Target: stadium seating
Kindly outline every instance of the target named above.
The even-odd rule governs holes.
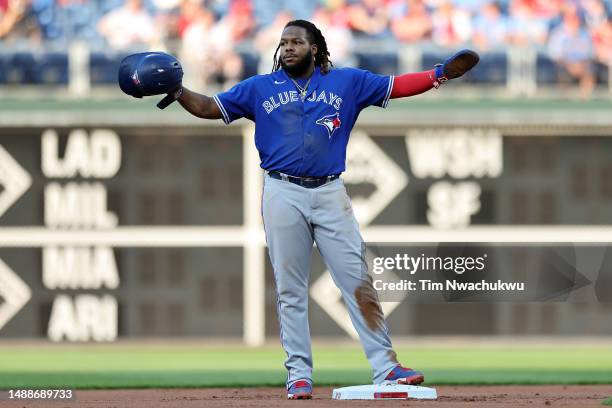
[[[67,53],[53,52],[51,53],[46,53],[41,55],[38,62],[38,66],[36,71],[37,77],[37,83],[52,85],[64,85],[68,84],[68,58]]]
[[[10,67],[8,59],[8,55],[0,53],[0,84],[4,84],[7,83],[7,78],[9,67]]]
[[[7,52],[0,53],[0,84],[29,84],[66,85],[69,80],[69,60],[68,53],[63,51],[43,52],[28,52],[21,51],[13,53]],[[505,85],[508,74],[508,56],[504,53],[496,52],[482,54],[480,64],[465,78],[466,82],[476,84]],[[112,51],[95,51],[90,54],[90,80],[93,85],[113,85],[116,81],[116,71],[120,61],[129,53]],[[356,53],[356,65],[360,68],[385,75],[393,75],[401,72],[398,55],[386,52],[382,53],[366,52],[368,53]],[[545,53],[538,53],[536,60],[536,80],[538,85],[552,85],[558,82],[559,68]],[[260,55],[242,51],[240,55],[244,63],[243,77],[248,77],[256,74]],[[432,52],[424,52],[421,61],[422,69],[428,69],[441,61],[448,55]],[[600,84],[608,84],[607,66],[597,65],[596,72]]]
[[[69,83],[69,49],[72,41],[77,40],[84,42],[90,47],[90,78],[92,85],[111,85],[115,83],[118,63],[128,52],[114,51],[107,47],[96,27],[101,17],[123,4],[125,0],[97,0],[58,2],[54,0],[32,0],[29,14],[39,26],[43,39],[44,47],[35,44],[29,48],[22,46],[12,48],[0,42],[0,85],[40,84],[64,86]],[[357,50],[351,64],[380,74],[391,75],[401,73],[405,66],[398,54],[404,45],[392,38],[373,43],[371,38],[362,38],[363,43],[356,37],[357,43],[353,49]],[[510,70],[509,51],[503,48],[498,51],[482,53],[480,62],[464,81],[475,85],[504,85],[511,82],[508,78],[515,78],[516,69]],[[531,81],[539,86],[555,86],[559,80],[560,69],[541,47],[534,61],[529,61],[526,70],[521,71],[521,75],[529,74]],[[419,51],[414,55],[421,55],[420,61],[416,59],[410,67],[428,69],[449,55],[450,49],[443,50],[427,41],[421,44],[413,44]],[[238,51],[244,63],[243,78],[256,74],[260,55],[254,52],[249,39],[239,45]],[[609,84],[608,67],[601,64],[594,64],[598,84]],[[165,45],[170,51],[179,49],[181,40],[176,38]],[[143,0],[145,7],[153,16],[155,9],[152,0]],[[508,13],[507,1],[503,0],[501,9]],[[606,0],[610,5],[612,0]]]
[[[355,55],[358,67],[367,70],[383,75],[394,75],[399,73],[399,61],[397,53],[361,53],[357,52]]]
[[[14,84],[37,84],[39,76],[38,73],[38,65],[32,53],[26,52],[19,52],[6,55],[8,66],[6,77],[7,83]]]
[[[117,70],[120,62],[125,56],[125,54],[95,52],[90,55],[90,79],[92,83],[97,85],[110,84],[115,84],[117,80]]]
[[[558,82],[559,74],[557,66],[551,58],[544,54],[540,53],[537,57],[536,62],[536,80],[538,84],[546,84],[550,85]]]

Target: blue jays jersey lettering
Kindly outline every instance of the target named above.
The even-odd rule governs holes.
[[[244,117],[255,122],[255,143],[260,155],[262,169],[273,170],[296,176],[324,176],[342,173],[345,169],[346,150],[350,133],[361,110],[371,105],[387,107],[393,84],[393,76],[383,76],[353,68],[334,69],[323,75],[317,66],[310,80],[303,101],[295,84],[282,69],[271,74],[259,75],[246,79],[229,90],[214,97],[222,113],[225,124]]]

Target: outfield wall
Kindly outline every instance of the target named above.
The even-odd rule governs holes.
[[[5,114],[0,121],[0,337],[47,337],[57,341],[112,341],[120,337],[151,336],[243,337],[248,344],[260,344],[266,336],[277,336],[276,301],[260,218],[261,177],[250,124],[243,122],[230,126],[192,120],[171,113],[165,120],[158,114],[47,112]],[[368,112],[352,134],[345,178],[365,241],[404,243],[460,242],[607,243],[612,242],[612,128],[605,117],[558,111],[542,115],[500,111],[490,115],[451,112],[440,125],[435,111],[382,115]],[[385,310],[394,335],[533,334],[612,335],[611,300],[600,293],[612,293],[612,281],[596,267],[590,268],[589,284],[565,296],[536,302],[417,302],[385,303]],[[314,336],[354,336],[322,262],[315,250],[312,275],[311,331]]]

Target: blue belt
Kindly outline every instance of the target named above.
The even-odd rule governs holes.
[[[334,180],[339,178],[339,174],[321,177],[300,177],[288,175],[277,171],[271,171],[267,174],[272,178],[285,181],[288,181],[294,184],[307,188],[314,188],[319,187]]]

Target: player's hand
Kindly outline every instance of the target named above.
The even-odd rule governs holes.
[[[447,59],[441,64],[437,64],[435,67],[435,71],[436,79],[441,83],[451,79],[460,77],[475,66],[479,61],[479,55],[474,51],[468,49],[464,49],[456,53]]]
[[[157,107],[161,109],[164,109],[169,105],[175,101],[179,99],[183,92],[183,88],[182,83],[180,85],[175,88],[169,91],[165,97],[159,102],[158,101]]]
[[[183,71],[179,61],[172,55],[161,52],[145,52],[130,55],[123,59],[118,70],[118,80],[121,90],[128,95],[138,98],[145,96],[168,94],[156,105],[162,110],[181,96],[182,90],[182,83]]]

